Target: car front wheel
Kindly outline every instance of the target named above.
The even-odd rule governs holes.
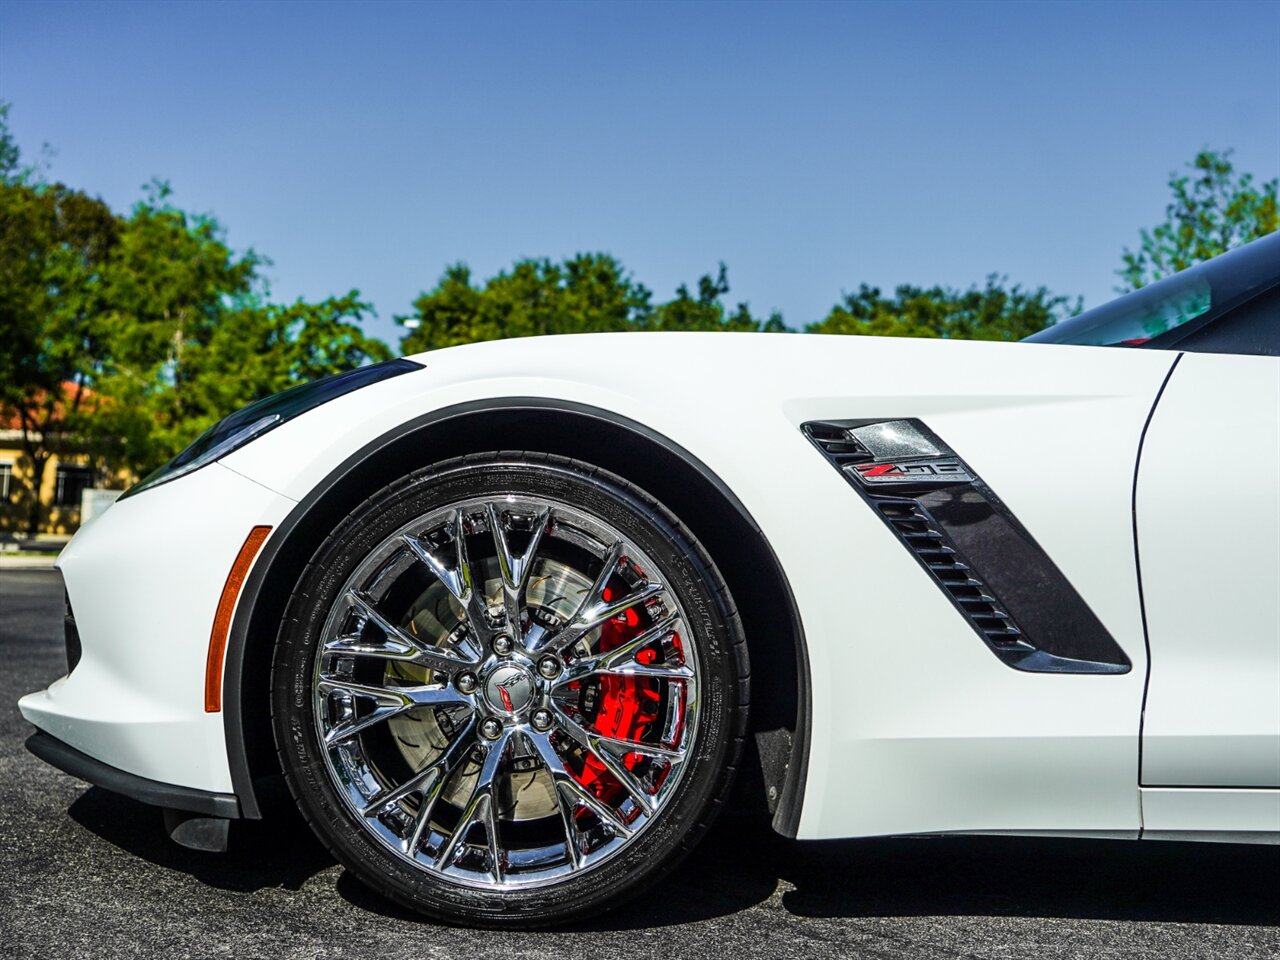
[[[694,844],[727,794],[746,725],[748,669],[741,626],[722,577],[693,534],[659,502],[618,477],[579,461],[528,453],[473,456],[435,465],[390,484],[357,507],[319,548],[295,589],[277,642],[273,680],[273,718],[282,767],[300,809],[337,858],[368,885],[401,904],[443,920],[484,926],[543,926],[609,909],[668,872]]]

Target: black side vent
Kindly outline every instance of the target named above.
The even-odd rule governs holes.
[[[872,494],[868,497],[883,517],[940,583],[942,587],[990,643],[1005,645],[1021,645],[1022,632],[970,565],[966,563],[941,527],[916,500]]]
[[[814,421],[801,425],[807,436],[901,540],[991,650],[1008,665],[1027,672],[1126,673],[1132,663],[1054,563],[990,489],[940,438],[916,419],[856,421]]]
[[[833,423],[816,422],[804,425],[810,437],[827,455],[835,463],[840,466],[874,460],[874,456],[845,429]]]

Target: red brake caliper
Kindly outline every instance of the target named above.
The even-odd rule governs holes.
[[[661,696],[659,686],[660,680],[607,674],[599,677],[598,706],[593,727],[596,731],[606,736],[633,741],[644,741],[658,719]],[[624,788],[593,755],[587,754],[578,780],[603,802],[615,807],[626,797]],[[632,639],[642,631],[639,615],[634,608],[602,624],[599,651],[605,653]],[[623,756],[623,764],[629,770],[634,770],[647,759],[640,754],[633,753]],[[635,657],[638,663],[653,663],[657,658],[657,651],[647,647]],[[605,589],[603,599],[610,600],[611,590]]]

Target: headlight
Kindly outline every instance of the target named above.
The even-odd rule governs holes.
[[[225,418],[204,432],[188,447],[170,461],[127,490],[121,497],[132,496],[187,474],[219,459],[283,423],[331,400],[376,382],[421,368],[421,364],[405,359],[397,359],[330,376],[294,387],[250,404]]]

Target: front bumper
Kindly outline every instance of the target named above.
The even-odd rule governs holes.
[[[28,738],[25,745],[31,753],[58,769],[90,783],[146,803],[164,808],[230,819],[240,817],[239,803],[235,795],[202,791],[139,777],[97,760],[42,731],[37,731]]]
[[[248,531],[255,525],[277,526],[295,503],[215,463],[179,480],[118,503],[83,527],[58,558],[83,653],[69,675],[18,701],[22,716],[74,755],[38,739],[32,750],[53,764],[101,785],[145,799],[156,795],[154,787],[224,797],[234,804],[222,713],[205,712],[204,691],[210,632],[223,584]],[[100,764],[112,773],[84,763],[79,757]],[[164,803],[179,809],[194,809],[189,805]]]

